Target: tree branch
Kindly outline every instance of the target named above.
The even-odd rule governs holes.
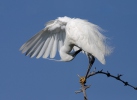
[[[107,77],[111,77],[116,79],[117,80],[122,82],[125,86],[129,86],[136,90],[137,90],[137,87],[133,87],[135,86],[129,84],[128,82],[121,79],[121,76],[123,75],[119,74],[116,76],[115,76],[111,74],[107,71],[108,72],[103,72],[103,68],[102,70],[96,72],[94,71],[91,73],[89,73],[87,78],[88,78],[97,74],[103,74],[107,76]]]
[[[116,76],[115,76],[111,74],[107,71],[108,72],[103,72],[103,69],[99,71],[96,71],[96,67],[93,72],[90,72],[91,69],[94,63],[95,59],[93,55],[89,54],[88,53],[89,64],[86,74],[84,77],[82,77],[78,75],[80,79],[80,81],[79,81],[81,85],[81,86],[80,90],[74,92],[77,93],[75,94],[83,92],[84,98],[84,100],[88,100],[86,93],[86,89],[90,88],[91,85],[86,85],[86,82],[89,77],[99,74],[103,74],[107,76],[107,77],[111,77],[116,79],[117,80],[121,82],[126,86],[128,86],[136,90],[137,90],[137,87],[135,87],[127,82],[127,81],[122,80],[121,77],[123,75],[119,74]]]
[[[93,72],[89,73],[89,70],[87,70],[88,75],[87,73],[86,76],[82,77],[78,75],[80,79],[80,81],[81,87],[79,91],[75,91],[76,94],[79,93],[83,92],[84,98],[84,100],[88,100],[86,93],[86,89],[90,88],[91,85],[84,85],[86,84],[86,80],[90,77],[98,74],[103,74],[107,76],[107,77],[111,77],[123,83],[125,85],[123,86],[128,86],[136,90],[137,90],[137,87],[134,86],[128,83],[128,82],[121,79],[121,75],[122,76],[124,75],[119,74],[116,76],[113,75],[107,71],[108,72],[104,72],[103,69],[99,71],[96,71],[96,67]],[[92,64],[91,64],[88,66],[93,65],[93,61]]]

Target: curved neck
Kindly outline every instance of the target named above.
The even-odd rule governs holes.
[[[60,49],[60,55],[62,60],[65,61],[70,61],[74,59],[77,54],[81,51],[83,50],[80,49],[74,52],[70,53],[70,49],[68,53],[68,51],[66,51],[66,47],[65,49],[64,47]],[[67,49],[67,50],[68,50],[69,49]]]
[[[64,45],[60,50],[59,52],[60,54],[61,59],[64,61],[69,61],[73,60],[75,56],[72,56],[74,55],[70,53],[71,49],[70,51],[71,48],[66,48]]]

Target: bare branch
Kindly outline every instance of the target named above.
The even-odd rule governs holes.
[[[117,79],[115,80],[121,81],[124,85],[125,86],[129,86],[135,89],[136,91],[137,89],[137,87],[135,87],[129,84],[128,82],[121,79],[121,75],[122,76],[124,75],[119,74],[116,76],[115,76],[111,74],[107,71],[108,72],[103,72],[103,68],[102,70],[95,72],[95,71],[89,74],[88,73],[88,78],[97,74],[103,74],[107,76],[107,77],[111,77]]]
[[[79,74],[78,76],[80,79],[80,81],[79,81],[81,85],[81,86],[80,90],[74,92],[77,93],[75,94],[83,92],[84,98],[84,100],[88,100],[86,93],[86,89],[89,88],[90,88],[91,85],[86,85],[86,82],[89,77],[99,74],[103,74],[107,76],[107,77],[111,77],[116,79],[116,80],[120,81],[125,85],[123,86],[128,86],[134,88],[136,91],[137,89],[137,87],[135,87],[131,85],[126,81],[122,80],[121,77],[123,75],[119,74],[116,76],[113,75],[107,71],[108,72],[104,72],[103,69],[99,71],[96,71],[96,67],[93,72],[90,72],[91,69],[93,64],[94,64],[95,59],[93,55],[88,54],[89,64],[86,74],[84,77],[81,77]]]

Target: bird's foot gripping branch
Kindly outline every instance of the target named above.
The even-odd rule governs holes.
[[[85,85],[87,80],[87,78],[90,78],[88,77],[93,64],[94,64],[95,58],[93,55],[89,54],[88,53],[89,64],[86,74],[84,77],[82,77],[78,75],[80,79],[80,81],[79,81],[81,85],[81,89],[79,91],[75,91],[75,93],[79,93],[83,92],[84,98],[84,100],[87,100],[86,89],[90,87],[90,85]]]
[[[94,71],[90,72],[92,66],[95,60],[94,56],[90,55],[88,55],[89,60],[89,64],[88,69],[85,76],[82,76],[82,78],[79,74],[78,77],[80,78],[79,82],[81,86],[80,90],[74,92],[77,94],[77,93],[81,93],[82,92],[84,96],[84,100],[88,100],[86,93],[86,89],[90,88],[91,85],[86,85],[87,79],[92,76],[99,74],[103,74],[107,76],[108,77],[114,78],[115,79],[123,83],[125,85],[123,86],[128,86],[136,90],[137,90],[137,87],[134,86],[130,84],[126,81],[122,80],[121,77],[123,75],[119,74],[116,76],[113,75],[107,71],[108,72],[104,72],[103,69],[99,71],[98,70],[97,72],[95,67]]]

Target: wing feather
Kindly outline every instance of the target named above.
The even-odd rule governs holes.
[[[38,51],[37,49],[41,47],[38,46],[41,46],[43,42],[43,38],[44,39],[47,38],[46,34],[44,34],[44,33],[43,29],[40,33],[37,34],[40,34],[36,36],[38,37],[33,37],[31,40],[31,42],[30,40],[28,44],[27,42],[26,48],[27,52],[26,53],[27,56],[30,55],[30,57],[34,57]],[[46,36],[44,36],[44,38],[41,37],[43,37],[42,33]],[[34,54],[35,54],[35,55],[34,56]]]
[[[43,43],[44,42],[40,42],[39,44],[35,49],[34,51],[33,49],[33,51],[30,55],[31,58],[37,55],[42,47]]]
[[[36,58],[40,58],[44,53],[46,50],[51,39],[51,37],[49,37],[49,39],[48,37],[46,41],[44,41],[44,44],[37,56]],[[43,56],[43,58],[44,58],[44,57]]]
[[[28,51],[29,48],[34,46],[36,42],[40,39],[40,34],[41,36],[42,32],[40,32],[34,36],[24,44],[23,45],[20,49],[22,52],[22,53],[26,53],[24,52]]]
[[[49,36],[49,34],[44,35],[46,34],[44,34],[43,38],[44,36],[43,40],[43,44],[40,50],[39,49],[39,53],[37,53],[36,58],[40,58],[44,53],[46,50],[51,38],[47,36]]]
[[[58,36],[54,35],[54,41],[52,49],[51,48],[50,58],[54,58],[56,54],[57,46],[57,37]]]
[[[56,20],[50,21],[47,23],[45,28],[41,31],[35,35],[29,40],[21,46],[20,51],[21,49],[22,53],[26,53],[26,55],[32,57],[36,56],[36,58],[41,58],[39,57],[43,56],[43,58],[47,58],[50,54],[50,58],[54,58],[56,54],[57,50],[58,52],[62,46],[63,46],[66,34],[65,30],[66,24],[68,22],[63,22],[57,19]]]
[[[49,55],[52,48],[53,43],[54,41],[54,37],[52,36],[47,48],[44,54],[43,58],[47,58]]]
[[[37,43],[32,45],[32,46],[28,46],[28,47],[26,47],[26,50],[27,50],[26,54],[25,54],[26,56],[30,55],[30,58],[33,53],[38,46],[40,44],[41,40],[43,38],[39,39],[36,43]],[[30,54],[31,54],[31,55]]]
[[[34,41],[32,40],[38,38],[38,35],[40,34],[37,34],[35,35],[25,43],[21,46],[20,50],[22,50],[31,42],[29,41]]]
[[[59,41],[58,46],[58,50],[60,50],[60,49],[63,45],[63,38],[62,31],[59,35]]]

